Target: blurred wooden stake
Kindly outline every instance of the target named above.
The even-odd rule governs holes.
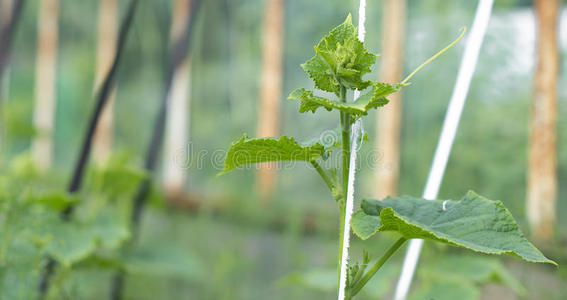
[[[559,0],[536,0],[534,3],[535,7],[537,27],[537,64],[534,82],[535,88],[531,114],[529,153],[529,168],[527,188],[527,215],[533,237],[543,242],[550,242],[553,236],[554,227],[556,223],[557,173],[556,129],[557,111],[557,85],[559,70],[559,59],[557,33],[559,6]]]
[[[56,83],[57,48],[58,46],[58,30],[59,0],[40,0],[38,14],[38,27],[37,48],[35,82],[35,102],[33,119],[34,127],[37,131],[32,143],[32,155],[39,169],[43,171],[47,170],[52,164],[54,119],[55,115]]]
[[[189,115],[188,113],[190,105],[190,58],[188,57],[182,63],[176,71],[174,75],[169,97],[170,97],[167,121],[167,125],[164,149],[164,158],[163,183],[167,196],[172,199],[180,197],[183,192],[186,178],[186,171],[185,167],[189,149]],[[173,17],[171,28],[171,41],[175,41],[179,40],[188,24],[190,11],[189,12],[190,0],[175,0],[172,13]]]
[[[9,23],[11,19],[12,4],[13,6],[12,0],[0,0],[0,39],[2,39],[1,35],[4,29]],[[9,75],[4,76],[3,72],[9,73],[9,70],[4,70],[3,66],[0,66],[0,104],[4,98],[5,100],[10,91],[8,91],[9,85]],[[0,150],[4,145],[4,143],[0,143]],[[3,136],[0,136],[0,141],[3,141]],[[0,65],[4,62],[0,61]],[[5,118],[2,115],[1,118]]]
[[[8,24],[11,18],[11,14],[13,2],[12,0],[0,0],[0,32]]]
[[[99,4],[97,54],[95,82],[95,90],[98,90],[111,68],[116,50],[116,46],[118,35],[118,0],[100,0]],[[113,117],[115,93],[115,89],[113,89],[104,108],[96,129],[93,141],[93,160],[100,164],[105,162],[110,155],[112,146],[113,132]]]
[[[376,198],[381,199],[387,196],[393,196],[397,195],[398,184],[400,169],[400,144],[402,101],[400,92],[389,97],[390,103],[384,107],[379,109],[376,124],[376,133],[375,152],[379,155],[380,160],[375,171],[376,179],[374,194]],[[389,83],[397,83],[402,80],[405,30],[406,16],[406,0],[383,0],[382,46],[382,54],[380,58],[380,80]]]
[[[265,0],[263,27],[262,54],[262,67],[259,90],[259,101],[257,135],[260,137],[274,137],[279,134],[280,112],[280,105],[282,89],[282,73],[284,22],[284,0]],[[265,201],[272,195],[275,187],[276,163],[266,163],[261,165],[257,173],[256,185],[257,191],[262,200]]]

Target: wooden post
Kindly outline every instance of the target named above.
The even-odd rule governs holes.
[[[39,169],[45,171],[49,168],[52,162],[53,144],[53,135],[55,111],[56,87],[56,70],[57,60],[58,30],[59,0],[40,0],[38,14],[38,28],[35,82],[35,101],[33,121],[37,134],[32,142],[32,155]]]
[[[262,54],[262,67],[259,90],[259,101],[257,135],[260,137],[274,137],[279,134],[280,112],[280,105],[282,89],[282,74],[284,22],[284,0],[265,0],[263,27]],[[275,187],[275,163],[266,163],[261,165],[257,173],[257,191],[260,197],[265,201],[271,196]]]
[[[537,33],[537,43],[536,47],[537,63],[534,81],[535,87],[531,113],[529,152],[529,169],[527,187],[527,214],[533,237],[543,242],[551,241],[556,220],[557,174],[556,126],[557,114],[557,85],[559,70],[559,59],[557,34],[558,17],[560,5],[558,0],[535,0],[535,6]]]
[[[12,4],[12,0],[0,0],[0,40],[3,31],[9,23],[11,19]],[[0,65],[0,104],[4,98],[7,98],[8,93],[9,80],[8,80],[9,76],[8,74],[5,78],[1,72],[4,72],[3,66]],[[5,62],[0,61],[0,64],[3,64]],[[0,147],[4,146],[0,142]],[[1,135],[0,138],[4,138]],[[5,71],[8,73],[8,70]],[[2,134],[0,131],[0,135]]]
[[[118,19],[118,0],[99,0],[98,28],[97,55],[96,65],[95,89],[97,91],[110,70],[116,50]],[[113,134],[113,115],[114,109],[115,89],[113,89],[103,111],[96,129],[93,141],[93,160],[97,163],[101,164],[107,160],[111,153]]]
[[[11,18],[12,2],[12,0],[0,0],[0,31],[8,24]]]
[[[186,179],[184,166],[188,157],[189,139],[188,133],[190,124],[189,120],[190,94],[190,57],[186,58],[175,72],[171,88],[167,121],[167,129],[165,138],[164,153],[164,163],[163,182],[166,193],[170,198],[179,198],[182,194]],[[175,0],[172,13],[173,17],[170,34],[172,43],[180,39],[189,21],[190,13],[189,7],[191,4],[191,0]]]
[[[382,199],[388,196],[395,196],[397,193],[400,168],[400,145],[402,104],[401,92],[389,96],[390,103],[378,110],[378,115],[376,125],[376,136],[375,151],[380,156],[380,160],[375,171],[376,179],[374,194],[377,199]],[[406,16],[406,0],[384,0],[383,5],[382,44],[382,51],[380,69],[380,79],[385,82],[392,83],[399,83],[402,79],[405,30]]]

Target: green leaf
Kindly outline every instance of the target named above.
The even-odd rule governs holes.
[[[32,156],[26,153],[24,154],[20,154],[11,160],[9,168],[10,168],[9,172],[10,176],[17,180],[28,181],[32,181],[38,178],[40,173],[34,163]]]
[[[309,76],[314,82],[316,88],[325,91],[332,92],[338,95],[340,86],[338,82],[334,78],[333,74],[323,58],[319,55],[316,55],[308,61],[300,66],[306,71]]]
[[[118,153],[111,156],[107,163],[100,166],[95,166],[91,171],[87,187],[89,192],[95,194],[113,198],[126,197],[131,196],[135,191],[141,181],[149,176],[145,170],[136,167],[135,163],[131,161],[131,155],[124,153]]]
[[[96,250],[96,240],[94,232],[87,227],[79,226],[76,224],[65,224],[61,223],[54,225],[50,228],[50,234],[52,238],[46,246],[46,252],[52,257],[64,266],[68,267],[77,262],[88,257],[90,255]]]
[[[131,234],[129,228],[128,220],[121,216],[116,210],[106,209],[101,212],[94,221],[91,228],[99,244],[106,249],[117,249],[130,238]]]
[[[394,231],[398,232],[408,239],[415,238],[429,239],[487,254],[511,254],[522,258],[527,261],[534,262],[557,264],[547,258],[525,238],[511,214],[504,206],[501,201],[493,201],[478,195],[471,191],[458,201],[446,200],[428,200],[410,197],[388,198],[382,201],[372,200],[363,200],[361,205],[362,209],[353,216],[352,226],[355,233],[364,240],[379,231]]]
[[[128,227],[128,223],[124,222],[117,213],[109,210],[104,210],[96,219],[88,223],[79,223],[75,220],[67,221],[62,219],[58,216],[45,221],[42,228],[30,232],[30,238],[37,244],[43,247],[44,251],[64,266],[69,267],[88,258],[100,249],[109,250],[117,249],[130,238],[130,232]]]
[[[47,206],[57,211],[61,211],[69,206],[70,204],[78,202],[78,197],[61,191],[55,191],[51,192],[44,192],[46,193],[30,196],[29,201],[35,202],[38,204],[42,204]]]
[[[368,91],[360,96],[356,101],[348,103],[343,103],[330,100],[322,97],[314,96],[312,91],[301,88],[294,91],[289,95],[288,100],[300,100],[299,112],[301,113],[310,112],[315,113],[318,108],[322,107],[329,111],[334,109],[355,115],[355,116],[366,115],[370,109],[381,107],[387,104],[389,101],[386,96],[399,91],[402,86],[397,84],[393,85],[376,81]]]
[[[369,86],[372,82],[362,80],[362,76],[371,71],[371,66],[376,62],[376,55],[369,53],[364,47],[363,43],[358,40],[356,27],[352,23],[352,16],[349,14],[345,22],[335,28],[314,47],[316,54],[314,57],[302,65],[302,67],[312,79],[318,89],[339,94],[340,83],[348,88],[362,90]]]
[[[369,238],[379,231],[381,224],[380,217],[378,216],[370,215],[366,214],[363,210],[359,210],[352,215],[351,224],[353,232],[362,239],[365,240]]]
[[[247,165],[264,162],[291,161],[312,161],[326,154],[326,150],[321,144],[317,143],[307,146],[301,145],[295,141],[293,137],[282,136],[279,138],[266,138],[248,139],[244,134],[241,139],[230,146],[225,161],[223,171],[218,175],[221,175],[238,168]]]
[[[374,82],[371,89],[364,93],[357,99],[352,103],[356,106],[360,107],[364,107],[365,113],[371,109],[381,107],[389,103],[389,100],[385,98],[387,96],[397,92],[405,85],[403,84],[391,84],[380,82]]]

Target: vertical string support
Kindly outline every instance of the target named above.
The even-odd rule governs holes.
[[[358,118],[352,126],[351,135],[351,147],[347,191],[345,191],[346,196],[345,211],[345,216],[342,253],[343,253],[341,261],[338,297],[338,300],[344,300],[345,296],[348,262],[349,252],[348,254],[350,239],[350,223],[353,212],[354,194],[354,186],[356,167],[357,152],[362,144],[362,123],[361,118]],[[366,0],[360,0],[359,8],[358,31],[358,39],[362,42],[364,42],[366,30],[365,27],[365,20]],[[355,90],[354,93],[353,101],[357,99],[360,95],[360,91]]]
[[[434,156],[433,162],[430,170],[422,197],[429,200],[437,198],[440,187],[458,127],[472,78],[476,68],[479,54],[490,18],[494,0],[480,0],[478,5],[476,11],[459,69],[456,82],[453,91],[449,104],[441,133]],[[404,261],[399,279],[396,288],[394,298],[396,300],[404,300],[407,296],[419,258],[423,243],[423,239],[413,239],[410,242]]]

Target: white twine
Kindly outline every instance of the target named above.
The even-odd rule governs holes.
[[[427,180],[423,195],[423,198],[430,200],[437,198],[438,192],[443,178],[447,163],[458,127],[470,85],[476,66],[480,50],[486,31],[492,10],[493,0],[480,0],[475,15],[469,36],[466,45],[453,92],[446,115],[434,158]],[[406,299],[417,264],[423,243],[423,239],[413,239],[410,242],[396,289],[394,299],[398,300],[402,300]],[[444,211],[446,202],[442,202]]]
[[[357,152],[360,147],[361,141],[357,147],[357,142],[361,136],[362,121],[360,117],[351,127],[352,134],[351,143],[351,147],[347,191],[345,191],[346,197],[347,195],[345,206],[345,219],[344,223],[342,255],[340,270],[338,300],[344,300],[345,298],[346,281],[347,277],[348,257],[350,238],[350,223],[353,212],[354,194],[354,186],[356,167]],[[358,35],[358,39],[362,42],[364,42],[365,34],[365,16],[366,0],[360,0],[359,10]],[[359,97],[360,93],[357,89],[354,93],[353,101]]]

